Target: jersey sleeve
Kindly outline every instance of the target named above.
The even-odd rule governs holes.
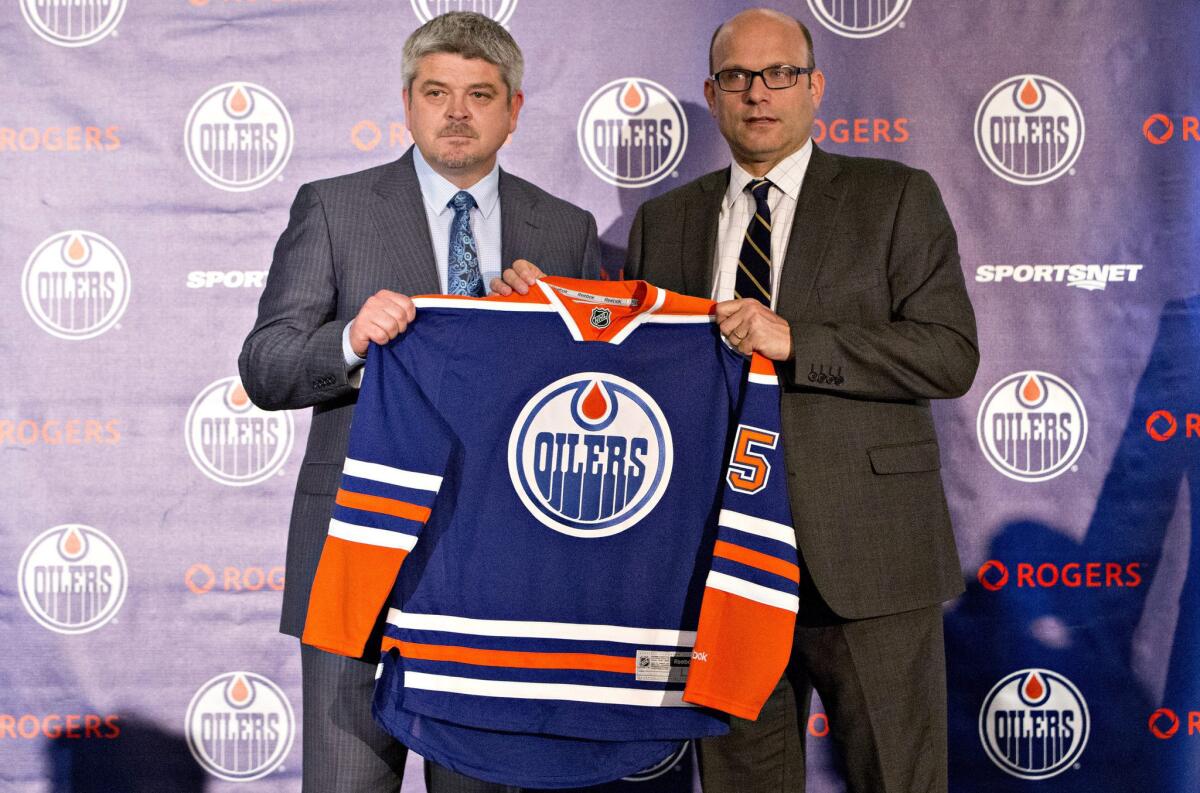
[[[312,588],[302,642],[330,652],[353,657],[362,655],[377,618],[406,556],[415,546],[432,509],[450,453],[452,434],[421,384],[422,374],[434,383],[441,373],[417,371],[411,346],[419,344],[411,331],[383,347],[371,345],[352,423],[342,477]]]
[[[784,453],[780,438],[780,401],[778,380],[771,361],[756,354],[743,390],[726,471],[717,534],[703,598],[684,701],[754,720],[784,671],[790,655],[798,603],[799,568],[788,497]]]

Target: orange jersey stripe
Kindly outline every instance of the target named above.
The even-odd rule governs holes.
[[[635,659],[631,657],[610,656],[598,654],[506,651],[406,642],[385,636],[381,646],[385,652],[393,647],[398,648],[403,656],[421,660],[444,661],[484,666],[543,669],[571,669],[635,674]]]
[[[343,489],[339,489],[336,496],[336,503],[344,507],[390,515],[423,523],[429,519],[430,509],[399,500],[354,492]]]
[[[725,558],[781,576],[799,584],[800,575],[798,566],[769,555],[723,541],[717,540],[714,547],[714,556]]]
[[[772,376],[776,374],[774,363],[769,359],[755,352],[751,358],[751,364],[750,371],[755,374],[770,375]]]

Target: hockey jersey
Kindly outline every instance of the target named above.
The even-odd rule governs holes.
[[[525,297],[416,297],[417,318],[403,335],[368,354],[339,493],[313,587],[303,641],[331,652],[359,657],[386,604],[383,669],[375,696],[374,715],[398,739],[443,765],[483,779],[530,787],[593,785],[635,772],[668,754],[683,739],[722,734],[727,728],[721,712],[753,719],[781,675],[790,652],[799,577],[779,434],[779,391],[772,364],[758,355],[748,361],[725,345],[713,321],[713,302],[670,293],[643,282],[605,282],[545,277]]]

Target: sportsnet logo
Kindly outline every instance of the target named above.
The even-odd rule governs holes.
[[[909,9],[912,0],[808,0],[809,9],[826,28],[842,36],[850,38],[867,38],[877,36],[891,29],[899,24]]]
[[[986,697],[980,712],[979,725],[980,737],[989,759],[1005,772],[1022,779],[1039,780],[1055,776],[1073,765],[1084,750],[1089,736],[1090,718],[1086,703],[1077,688],[1065,677],[1046,669],[1025,669],[1010,674],[995,685]]]
[[[1069,286],[1089,291],[1104,290],[1109,283],[1135,282],[1144,264],[1062,264],[982,265],[977,268],[975,278],[976,283],[1001,283],[1007,281],[1019,283],[1065,283]]]
[[[114,31],[126,8],[126,0],[19,0],[21,11],[27,23],[37,35],[47,42],[65,47],[81,47],[95,43]]]
[[[99,530],[80,524],[65,524],[47,530],[34,539],[22,556],[19,565],[18,588],[21,601],[28,613],[45,628],[62,634],[78,634],[90,632],[109,622],[121,607],[127,591],[127,567],[122,554],[114,542]]]
[[[1022,185],[1037,185],[1050,182],[1068,172],[1078,157],[1084,141],[1084,117],[1076,100],[1063,85],[1047,77],[1036,75],[1018,75],[1001,82],[990,91],[979,106],[974,124],[977,149],[984,161],[995,174],[1012,183]]]
[[[231,82],[213,88],[197,101],[190,112],[185,125],[185,149],[189,162],[198,175],[211,185],[224,190],[238,192],[256,189],[276,178],[284,168],[290,156],[294,138],[292,122],[284,105],[273,93],[256,84]]]
[[[549,528],[576,537],[602,537],[616,534],[634,525],[657,505],[669,481],[673,460],[671,432],[659,407],[640,387],[615,375],[587,372],[568,376],[546,386],[525,405],[516,421],[509,442],[509,472],[520,500],[535,518]]]
[[[200,687],[189,704],[185,720],[185,731],[189,749],[199,764],[212,775],[224,780],[239,782],[260,779],[278,768],[291,750],[295,732],[295,719],[289,701],[277,685],[263,676],[247,672],[229,672],[212,678]]]
[[[291,451],[294,433],[291,413],[263,411],[252,403],[237,377],[227,377],[209,384],[196,398],[190,407],[185,420],[185,436],[189,455],[197,467],[212,480],[224,484],[238,486],[252,485],[268,479],[279,471]]]
[[[96,337],[114,326],[120,319],[128,304],[130,287],[130,273],[124,257],[114,244],[97,233],[72,229],[56,234],[41,243],[27,260],[22,276],[22,299],[27,312],[43,330],[61,339],[80,340]]]
[[[422,24],[429,22],[432,18],[451,11],[466,11],[478,13],[488,17],[502,25],[507,25],[517,5],[518,0],[410,0],[414,12]]]
[[[577,131],[578,146],[585,162],[595,175],[607,183],[620,187],[646,187],[662,180],[675,169],[682,157],[687,144],[687,122],[682,107],[674,96],[661,85],[649,80],[631,77],[615,80],[598,89],[588,100],[580,115]]]
[[[985,456],[996,469],[1010,478],[1027,482],[1040,482],[1054,478],[1071,468],[1082,452],[1087,436],[1087,416],[1081,399],[1072,387],[1060,378],[1044,372],[1028,371],[1013,374],[1003,379],[988,392],[980,407],[977,422],[978,441]]]

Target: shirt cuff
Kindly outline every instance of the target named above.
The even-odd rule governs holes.
[[[360,368],[365,362],[365,358],[358,356],[353,349],[349,337],[349,333],[352,322],[348,322],[344,327],[342,334],[342,350],[347,374],[351,373],[356,369]]]

